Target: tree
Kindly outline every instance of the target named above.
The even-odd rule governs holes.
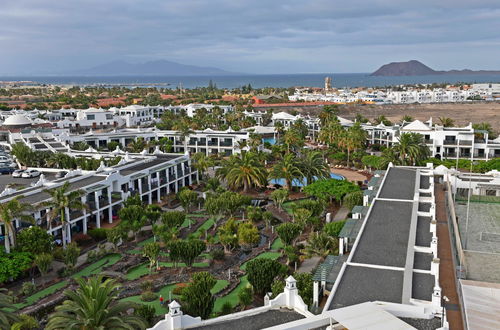
[[[363,147],[366,141],[366,131],[362,128],[360,123],[356,123],[350,127],[340,135],[340,140],[339,138],[338,146],[347,151],[347,166],[349,166],[350,156],[352,152]]]
[[[308,151],[299,159],[300,164],[300,168],[305,177],[308,185],[316,179],[324,179],[330,177],[330,173],[329,168],[324,159],[321,152],[317,151]]]
[[[35,256],[34,262],[36,266],[40,272],[42,276],[42,278],[47,274],[53,260],[53,256],[51,254],[47,253],[42,253]]]
[[[276,276],[286,273],[287,267],[275,260],[267,258],[258,258],[249,261],[246,266],[246,271],[248,275],[248,282],[252,285],[254,289],[257,294],[263,295],[271,290],[271,286]]]
[[[75,242],[70,242],[66,247],[63,252],[63,260],[67,267],[72,268],[76,265],[78,257],[79,257],[81,249],[79,248]]]
[[[279,189],[274,191],[270,194],[270,195],[273,201],[278,208],[278,209],[282,209],[282,207],[284,203],[288,198],[289,194],[289,191],[284,189]]]
[[[243,222],[245,223],[240,223],[238,227],[237,234],[239,244],[245,246],[252,246],[258,243],[260,239],[260,237],[258,229],[256,226],[249,222]]]
[[[175,264],[180,261],[182,261],[189,267],[191,267],[195,260],[206,248],[205,244],[202,240],[196,239],[191,239],[187,240],[180,240],[174,241],[169,244],[170,256],[171,260]]]
[[[33,317],[26,314],[20,314],[19,317],[20,319],[12,325],[10,329],[13,330],[30,330],[39,329],[40,325],[38,321]]]
[[[152,243],[146,243],[143,248],[143,257],[144,257],[148,258],[149,262],[149,271],[151,275],[151,273],[154,266],[157,265],[159,256],[160,254],[160,246],[159,244],[155,242],[150,242]]]
[[[296,284],[300,295],[306,305],[311,306],[312,306],[313,298],[313,278],[312,274],[308,273],[295,273],[293,276],[296,281]]]
[[[26,252],[15,252],[7,254],[3,252],[0,252],[0,283],[3,283],[9,280],[15,280],[27,270],[32,267],[33,257],[30,253]]]
[[[42,253],[51,253],[53,246],[53,236],[47,233],[47,231],[43,229],[38,226],[31,226],[24,229],[19,232],[17,238],[17,250],[24,252],[29,252],[34,255]]]
[[[286,245],[293,245],[294,240],[299,236],[302,231],[302,227],[300,224],[296,223],[286,222],[276,227],[276,230],[282,242]]]
[[[184,152],[186,152],[188,147],[188,137],[192,134],[194,133],[189,124],[186,120],[181,120],[174,124],[173,129],[177,131],[181,138],[184,142]]]
[[[111,141],[107,144],[107,148],[109,151],[113,151],[116,150],[117,147],[121,149],[122,147],[120,143],[116,141]]]
[[[88,149],[91,146],[87,144],[87,143],[83,141],[78,141],[80,142],[77,142],[72,145],[72,149],[79,151],[83,151]]]
[[[233,250],[238,246],[238,237],[237,233],[238,229],[238,225],[234,219],[235,218],[231,218],[222,226],[218,230],[219,237],[220,241],[224,248],[224,253],[228,253]]]
[[[240,305],[242,306],[243,310],[252,303],[253,299],[253,290],[251,286],[246,286],[238,292],[238,300]]]
[[[318,256],[323,257],[323,258],[330,254],[334,254],[338,246],[337,240],[330,236],[324,232],[312,232],[309,237],[306,247],[303,251],[307,257]]]
[[[19,321],[19,316],[15,314],[12,310],[13,301],[12,297],[6,294],[7,289],[1,288],[0,291],[0,328],[5,329],[10,329],[12,324]]]
[[[143,150],[147,148],[147,144],[144,139],[143,137],[138,137],[130,142],[127,146],[127,148],[130,152],[135,153],[139,153],[143,151]]]
[[[143,207],[135,205],[124,207],[124,208],[120,209],[118,213],[119,217],[122,221],[120,225],[128,231],[126,232],[132,231],[134,235],[136,242],[142,229],[142,228],[146,223],[146,216]]]
[[[10,254],[11,245],[15,247],[16,245],[16,238],[15,221],[16,219],[27,222],[31,223],[34,221],[32,217],[25,213],[33,208],[29,205],[20,201],[20,197],[18,196],[6,202],[0,203],[0,223],[3,224],[4,231],[4,235],[5,251]]]
[[[15,158],[21,165],[27,166],[33,162],[35,155],[35,154],[32,149],[25,144],[21,142],[20,142],[13,144],[11,148],[11,153]]]
[[[448,117],[440,117],[438,118],[441,123],[443,127],[453,127],[454,125],[454,120]]]
[[[234,155],[227,161],[223,161],[222,167],[217,170],[217,176],[222,179],[225,179],[230,188],[235,189],[243,188],[243,192],[247,192],[250,188],[266,186],[267,182],[266,180],[267,174],[263,164],[254,152],[246,152],[238,155]]]
[[[146,206],[145,211],[146,222],[151,225],[155,225],[162,215],[162,209],[159,205],[155,204],[150,204]]]
[[[477,123],[472,125],[472,126],[474,129],[475,130],[484,132],[488,133],[489,139],[490,140],[495,139],[496,137],[496,135],[492,128],[491,124],[486,122],[480,122],[482,123]],[[479,137],[483,134],[478,134],[479,136]]]
[[[347,194],[343,197],[343,201],[344,205],[345,206],[349,209],[352,209],[354,206],[363,204],[363,192],[361,191],[356,191]]]
[[[381,115],[374,119],[374,124],[377,125],[382,124],[386,126],[391,126],[392,124],[392,122],[387,119],[386,116],[382,115]]]
[[[128,235],[127,231],[124,230],[122,226],[117,226],[115,227],[110,229],[106,231],[106,236],[109,243],[113,244],[113,248],[116,252],[117,250],[117,246],[121,240],[125,239]]]
[[[405,123],[409,123],[414,121],[414,118],[409,115],[404,115],[402,119],[403,122]]]
[[[47,201],[42,203],[42,206],[51,210],[47,213],[48,221],[54,221],[57,219],[61,223],[62,229],[62,235],[63,247],[66,248],[67,238],[67,229],[71,230],[67,216],[72,210],[83,210],[88,209],[87,205],[81,201],[81,197],[85,194],[80,190],[69,191],[70,187],[69,182],[65,182],[62,186],[53,189],[45,190],[45,192],[49,194],[51,198]]]
[[[323,231],[330,236],[334,238],[338,238],[339,236],[339,234],[344,226],[346,221],[344,220],[342,221],[331,222],[324,225]]]
[[[187,212],[191,212],[191,211],[198,201],[198,194],[194,191],[187,188],[183,188],[178,194],[178,197],[183,207]]]
[[[381,169],[382,162],[380,156],[372,155],[366,155],[362,157],[361,161],[364,166],[369,168],[372,169]]]
[[[139,315],[129,315],[127,311],[137,307],[136,303],[122,301],[118,301],[119,290],[120,286],[114,280],[110,279],[103,280],[102,276],[97,277],[93,277],[87,280],[80,278],[76,279],[79,286],[76,290],[66,290],[64,293],[67,298],[62,305],[57,306],[54,313],[49,316],[48,322],[46,328],[48,330],[83,329],[121,329],[125,330],[142,329],[146,329],[147,325],[145,321]]]
[[[213,309],[215,300],[211,292],[217,281],[209,272],[199,272],[192,275],[190,283],[183,289],[181,301],[183,302],[183,306],[185,313],[194,317],[198,316],[204,319],[208,319]]]
[[[128,197],[123,203],[123,207],[127,207],[135,205],[136,206],[140,206],[142,207],[144,205],[139,194],[138,194]]]
[[[292,188],[293,179],[297,179],[302,180],[304,176],[300,168],[299,163],[294,154],[285,154],[283,159],[277,162],[273,167],[269,175],[270,179],[284,179],[286,184],[284,188],[290,191]]]
[[[186,213],[182,211],[170,211],[168,212],[162,213],[161,218],[161,222],[165,225],[170,228],[178,228],[182,226],[186,219]]]
[[[348,193],[360,190],[359,186],[353,183],[346,180],[326,179],[328,180],[319,180],[305,187],[304,186],[304,191],[307,195],[316,197],[325,201],[335,199],[340,202],[344,196]]]
[[[394,151],[398,154],[401,161],[403,165],[415,165],[419,161],[428,158],[430,151],[426,144],[424,143],[422,135],[417,133],[403,133],[399,136],[398,141],[393,147]]]
[[[265,223],[267,229],[270,226],[274,217],[271,211],[265,211],[262,213],[262,217]]]
[[[195,153],[192,158],[193,162],[193,166],[200,174],[200,179],[201,181],[204,177],[206,172],[210,167],[214,166],[214,161],[211,157],[207,157],[205,153]]]

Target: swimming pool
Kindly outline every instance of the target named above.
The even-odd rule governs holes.
[[[292,186],[298,187],[302,187],[308,184],[306,178],[303,178],[303,180],[294,179],[292,182]],[[273,179],[269,180],[270,185],[271,184],[277,184],[283,186],[287,185],[286,184],[285,179],[281,178],[282,179]],[[334,173],[330,173],[330,177],[333,179],[340,180],[344,180],[346,179],[342,176]],[[316,176],[315,179],[316,181]]]
[[[267,137],[269,138],[264,138],[262,139],[263,143],[267,142],[271,144],[271,145],[275,145],[276,143],[276,139],[273,137]]]

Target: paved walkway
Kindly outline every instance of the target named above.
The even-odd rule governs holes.
[[[300,266],[297,271],[297,273],[310,273],[317,267],[321,260],[321,258],[319,257],[312,257],[308,259],[305,259]]]
[[[351,210],[344,206],[342,206],[337,212],[334,217],[332,221],[332,222],[336,222],[344,220],[347,218],[350,211]]]
[[[446,296],[449,300],[445,305],[448,321],[451,329],[456,330],[460,330],[464,329],[460,305],[460,301],[458,296],[455,275],[455,268],[452,257],[451,243],[449,233],[448,220],[445,202],[445,194],[442,184],[435,184],[436,211],[438,244],[438,255],[440,259],[439,280],[442,291],[442,297]]]
[[[339,168],[331,167],[331,172],[336,174],[341,175],[347,179],[349,181],[355,182],[359,181],[363,181],[367,180],[367,176],[364,174],[357,171],[341,168]]]

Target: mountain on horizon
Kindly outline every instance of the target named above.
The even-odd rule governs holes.
[[[238,74],[217,68],[182,64],[165,60],[161,60],[149,61],[141,63],[132,63],[121,60],[111,61],[91,68],[80,70],[78,70],[68,73],[74,75],[97,76],[194,76],[217,75],[229,75]]]
[[[460,70],[437,71],[416,60],[412,60],[405,62],[394,62],[387,64],[383,65],[369,76],[414,76],[431,75],[454,74],[500,74],[500,71],[480,70],[476,71],[468,69]]]

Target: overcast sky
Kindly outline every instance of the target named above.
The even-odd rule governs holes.
[[[37,73],[86,68],[115,60],[139,62],[157,59],[165,59],[186,64],[217,67],[236,72],[263,73],[288,73],[331,72],[336,73],[371,72],[387,62],[417,59],[435,69],[500,69],[500,0],[494,0],[294,0],[87,0],[0,0],[0,74],[14,74]]]

